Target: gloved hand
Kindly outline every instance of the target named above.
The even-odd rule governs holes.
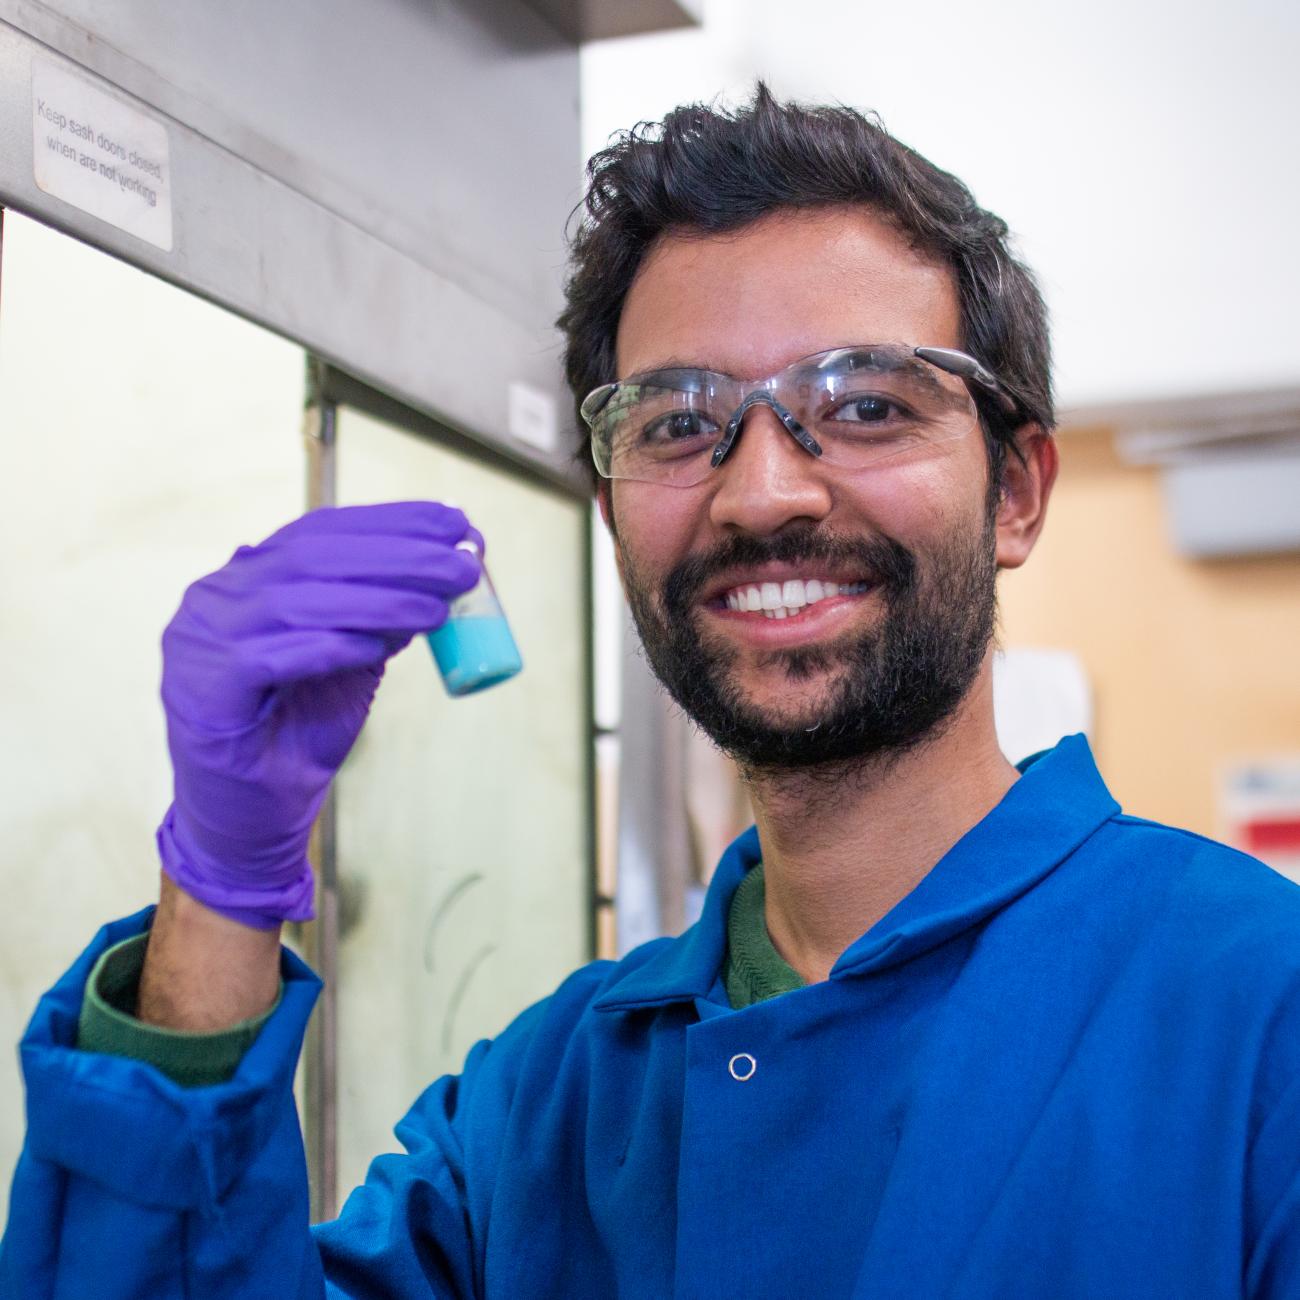
[[[224,915],[260,928],[312,917],[313,879],[306,855],[309,832],[330,782],[360,732],[388,659],[418,634],[444,623],[449,601],[475,584],[482,568],[478,557],[453,546],[467,536],[481,542],[461,511],[426,501],[315,510],[275,533],[258,547],[241,547],[221,570],[192,584],[163,636],[162,690],[174,776],[174,800],[156,837],[164,870],[183,890]]]

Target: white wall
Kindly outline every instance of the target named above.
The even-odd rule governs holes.
[[[704,30],[604,42],[583,50],[583,142],[589,154],[612,132],[689,100],[741,95],[759,74],[783,97],[842,102],[879,111],[892,132],[971,185],[979,201],[1008,219],[1028,260],[1040,273],[1054,315],[1060,397],[1069,406],[1300,383],[1300,328],[1291,302],[1300,283],[1300,242],[1294,236],[1300,189],[1293,134],[1300,119],[1300,7],[1291,0],[1092,0],[1087,4],[1045,4],[1040,0],[931,0],[926,4],[870,4],[852,0],[708,0]]]

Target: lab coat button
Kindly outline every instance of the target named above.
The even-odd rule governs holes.
[[[731,1076],[738,1081],[747,1081],[753,1077],[757,1067],[756,1059],[748,1053],[738,1053],[731,1058],[728,1066]]]

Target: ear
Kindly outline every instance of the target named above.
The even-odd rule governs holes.
[[[616,563],[621,584],[623,581],[623,555],[617,529],[614,521],[612,497],[612,481],[601,477],[596,484],[596,501],[602,521],[610,534]]]
[[[616,531],[613,523],[612,510],[611,480],[601,477],[596,480],[595,492],[596,500],[602,521],[612,536],[616,536]]]
[[[1032,550],[1044,523],[1047,505],[1059,468],[1059,455],[1056,440],[1038,424],[1027,424],[1017,431],[1014,448],[1008,450],[1004,470],[1002,490],[996,517],[996,560],[999,568],[1014,569],[1023,564]]]

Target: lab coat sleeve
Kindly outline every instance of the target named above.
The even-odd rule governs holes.
[[[484,1268],[481,1246],[486,1237],[486,1219],[509,1105],[490,1106],[489,1097],[500,1089],[499,1059],[510,1052],[499,1044],[480,1043],[470,1054],[461,1076],[442,1078],[426,1090],[395,1130],[406,1152],[379,1156],[372,1162],[363,1185],[351,1192],[338,1219],[315,1229],[327,1281],[326,1294],[333,1300],[425,1300],[432,1296],[470,1297],[481,1294]],[[520,1027],[518,1022],[505,1032],[509,1036]]]
[[[41,1001],[19,1048],[27,1093],[27,1138],[13,1180],[8,1224],[0,1248],[0,1297],[42,1300],[304,1300],[471,1295],[472,1261],[456,1115],[459,1080],[445,1080],[431,1087],[398,1131],[413,1155],[379,1160],[336,1224],[310,1229],[306,1167],[292,1089],[295,1064],[320,981],[288,952],[282,962],[284,997],[228,1083],[185,1089],[145,1062],[78,1050],[74,1045],[85,983],[101,951],[148,926],[147,912],[106,927],[68,973]]]

